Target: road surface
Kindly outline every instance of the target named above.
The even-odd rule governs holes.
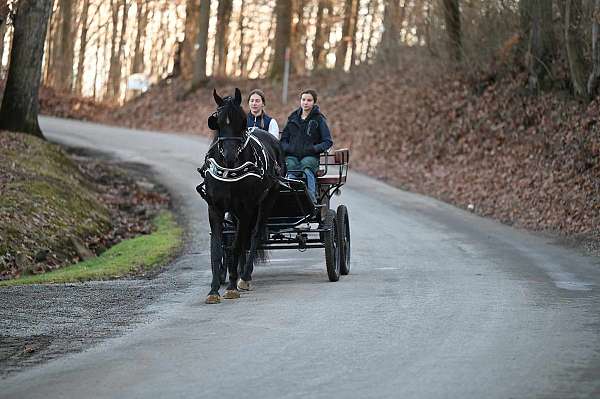
[[[104,339],[88,348],[12,374],[1,380],[0,398],[203,398],[207,397],[272,398],[600,398],[600,260],[561,247],[544,238],[482,218],[430,198],[401,191],[353,172],[341,196],[334,198],[348,205],[352,232],[352,273],[331,284],[326,275],[323,250],[273,252],[271,262],[254,269],[255,292],[244,293],[240,299],[215,305],[204,305],[210,281],[206,206],[193,189],[199,181],[195,168],[200,165],[208,142],[200,138],[129,130],[44,117],[40,122],[47,137],[53,141],[99,150],[129,161],[146,164],[176,196],[179,210],[189,224],[190,245],[176,265],[157,276],[181,283],[183,288],[157,296],[134,326],[116,337]],[[95,287],[98,282],[78,286]]]

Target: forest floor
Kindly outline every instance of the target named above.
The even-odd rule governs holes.
[[[65,149],[31,136],[3,131],[0,135],[0,228],[3,233],[0,237],[0,280],[40,274],[83,260],[90,259],[123,240],[141,235],[149,234],[155,230],[153,221],[161,211],[170,207],[170,196],[165,189],[145,176],[142,168],[133,164],[119,163],[97,154],[75,149]]]
[[[186,84],[178,78],[166,79],[142,95],[118,107],[96,104],[89,100],[57,94],[47,89],[41,95],[42,113],[144,129],[204,135],[211,135],[206,124],[207,118],[215,109],[212,93],[213,86],[223,95],[232,94],[236,86],[246,95],[252,88],[261,88],[267,95],[267,113],[276,118],[282,130],[289,113],[298,106],[298,93],[304,88],[315,88],[319,94],[318,102],[331,128],[336,148],[350,147],[352,168],[404,189],[434,197],[479,214],[517,227],[557,234],[564,241],[600,257],[600,99],[585,103],[575,101],[563,88],[532,96],[525,88],[526,74],[517,70],[480,74],[453,71],[425,61],[416,54],[402,54],[398,69],[385,69],[372,66],[359,68],[348,74],[317,73],[310,77],[292,77],[287,105],[281,102],[281,84],[265,80],[210,80],[205,87],[186,94]]]

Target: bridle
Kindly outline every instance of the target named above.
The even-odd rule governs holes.
[[[234,159],[237,160],[240,155],[244,150],[248,144],[250,136],[247,128],[242,134],[241,137],[217,137],[215,141],[210,146],[207,154],[211,152],[215,146],[218,150],[219,154],[223,157],[225,157],[225,152],[222,143],[226,141],[240,141]],[[218,107],[217,110],[209,117],[216,119],[218,122],[219,114],[224,108],[228,106],[232,106],[232,100],[229,96],[224,99],[226,103]],[[229,123],[229,116],[227,116],[227,120]]]
[[[225,152],[222,143],[226,141],[237,141],[240,143],[237,148],[235,156],[236,161],[240,155],[248,145],[250,139],[250,135],[248,130],[244,130],[241,137],[217,137],[215,141],[211,145],[206,153],[208,154],[216,148],[221,156],[225,158]],[[217,115],[216,111],[213,116]]]

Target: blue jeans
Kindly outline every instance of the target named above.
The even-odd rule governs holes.
[[[316,173],[319,167],[319,158],[312,156],[307,156],[300,159],[293,156],[286,156],[286,162],[288,173],[288,177],[295,178],[301,177],[299,171],[302,171],[305,176],[306,176],[308,192],[312,200],[316,203]]]

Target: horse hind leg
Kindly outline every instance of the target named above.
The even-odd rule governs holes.
[[[263,215],[263,207],[261,204],[258,211],[256,221],[251,234],[250,249],[249,248],[248,258],[245,264],[244,273],[242,274],[242,278],[240,282],[248,284],[248,290],[249,288],[249,283],[252,279],[252,275],[254,262],[257,256],[258,245],[260,241],[261,235],[261,228],[264,224]],[[266,258],[266,253],[261,253],[261,258]],[[238,286],[241,290],[240,284],[238,282]]]
[[[237,288],[242,291],[251,291],[252,289],[250,281],[251,281],[251,275],[248,277],[246,277],[245,272],[247,264],[247,260],[246,251],[242,251],[242,255],[240,256],[239,261],[240,274],[241,278],[237,282]]]

